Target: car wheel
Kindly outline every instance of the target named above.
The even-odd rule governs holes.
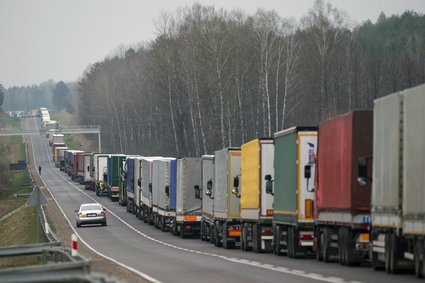
[[[102,226],[107,226],[107,222],[105,220],[102,224]]]
[[[81,224],[77,222],[76,221],[76,226],[79,227],[81,227]]]

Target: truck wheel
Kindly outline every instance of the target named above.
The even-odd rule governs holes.
[[[338,231],[338,256],[340,264],[345,265],[345,253],[344,246],[345,248],[344,229],[346,227],[340,227]]]
[[[282,226],[277,225],[274,230],[274,236],[273,240],[274,246],[274,253],[277,255],[283,255],[282,248],[282,247],[280,243],[282,234],[281,227]]]
[[[208,225],[208,232],[209,242],[212,244],[214,244],[214,226],[210,225]]]
[[[255,223],[251,225],[252,229],[251,233],[252,237],[252,250],[256,253],[258,253],[262,252],[261,247],[261,226],[256,223]]]
[[[323,253],[322,252],[324,262],[331,262],[330,255],[330,251],[331,235],[329,228],[323,228],[321,238],[321,245]]]
[[[166,227],[165,222],[165,217],[161,217],[161,230],[164,232],[168,230]]]
[[[214,226],[214,242],[215,246],[220,247],[222,246],[222,244],[220,240],[219,229],[218,227],[219,223],[217,222]]]
[[[423,259],[421,260],[422,255],[423,253],[423,249],[422,242],[418,240],[416,243],[415,248],[415,252],[414,256],[415,262],[415,273],[418,278],[423,278]]]
[[[227,223],[224,223],[222,227],[222,242],[223,248],[228,249],[229,249],[228,245],[227,232]]]
[[[183,223],[182,225],[179,225],[180,229],[180,238],[183,239],[185,238],[185,231]]]
[[[290,225],[287,229],[287,244],[288,254],[287,254],[289,258],[293,258],[293,241],[292,236],[293,238],[292,232],[292,228]]]
[[[201,241],[205,241],[205,223],[202,219],[200,226],[200,237]]]

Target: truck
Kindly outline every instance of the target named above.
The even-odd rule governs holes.
[[[182,158],[177,160],[177,176],[176,199],[176,215],[171,225],[171,233],[174,235],[180,235],[181,238],[185,238],[186,236],[199,237],[200,233],[201,209],[201,200],[195,198],[195,195],[193,191],[195,185],[199,184],[201,180],[201,158]]]
[[[273,195],[274,199],[273,208],[273,252],[278,255],[287,254],[291,258],[304,257],[310,255],[315,255],[312,249],[314,242],[314,223],[313,212],[317,145],[317,127],[291,127],[291,128],[278,132],[274,134],[274,172],[273,181],[268,177],[267,185],[272,187],[267,192]]]
[[[62,150],[66,150],[69,148],[65,146],[63,147],[56,147],[55,150],[53,157],[54,162],[56,167],[60,167],[60,151]]]
[[[155,227],[164,231],[168,231],[172,221],[175,216],[176,185],[176,168],[177,160],[174,158],[161,158],[163,159],[153,160],[153,168],[157,167],[158,171],[158,181],[156,185],[153,181],[153,209],[156,205],[156,213],[154,209],[154,223]],[[172,199],[174,202],[174,208],[171,203]]]
[[[92,186],[90,172],[91,174],[91,169],[93,162],[93,153],[89,153],[87,152],[85,153],[84,154],[84,164],[83,179],[83,183],[86,190],[88,190],[89,189],[94,191],[94,186]]]
[[[75,180],[77,182],[80,184],[84,184],[84,172],[86,171],[85,158],[85,152],[81,152],[83,153],[77,153],[77,168]]]
[[[240,237],[241,233],[240,228],[240,199],[233,192],[232,194],[234,184],[233,180],[240,175],[241,152],[240,148],[233,147],[229,147],[214,152],[214,177],[213,192],[211,195],[214,201],[213,206],[213,222],[211,238],[215,246],[222,246],[225,248],[233,248],[238,245],[240,245]]]
[[[63,134],[53,134],[52,137],[52,145],[55,144],[65,144],[65,138]]]
[[[269,179],[274,173],[273,167],[274,155],[274,141],[270,138],[263,138],[259,139],[255,139],[242,145],[241,148],[241,185],[239,180],[239,176],[235,176],[233,193],[240,198],[241,236],[241,250],[253,250],[255,253],[272,251],[273,229],[273,195],[266,193],[266,175]]]
[[[137,208],[141,216],[140,217],[143,221],[153,226],[154,221],[153,217],[152,200],[152,186],[153,174],[152,176],[153,170],[153,161],[158,158],[152,157],[143,157],[142,159],[140,172],[141,178],[140,184],[139,197]]]
[[[371,156],[373,148],[373,111],[367,110],[356,110],[320,123],[318,129],[318,149],[317,156],[315,200],[314,206],[315,226],[315,249],[317,259],[327,262],[332,261],[338,261],[344,265],[361,264],[369,255],[369,232],[371,221],[370,213],[371,187],[370,183],[363,187],[357,183],[358,173],[358,158],[366,156]]]
[[[389,273],[394,273],[408,269],[414,269],[417,277],[423,277],[424,273],[425,208],[423,204],[425,181],[423,168],[425,168],[425,128],[420,124],[424,122],[425,105],[425,85],[396,93],[374,100],[374,135],[373,156],[365,157],[359,163],[359,183],[363,185],[369,184],[372,180],[372,226],[371,235],[372,246],[371,257],[372,265],[375,269],[384,268]],[[370,159],[372,159],[373,167],[372,179],[368,167]]]
[[[91,179],[92,185],[94,185],[96,193],[96,195],[101,196],[102,196],[107,193],[106,188],[106,186],[102,185],[102,189],[101,186],[101,182],[102,184],[106,183],[107,177],[107,170],[108,158],[109,154],[99,153],[94,153],[93,158],[93,166],[91,175]],[[104,190],[102,190],[103,187]]]
[[[127,156],[119,154],[112,154],[108,156],[107,165],[107,174],[106,187],[109,198],[113,201],[119,201],[119,192],[123,182],[122,179],[123,166],[123,162]]]
[[[213,218],[213,206],[212,189],[214,177],[214,155],[202,155],[202,172],[201,183],[194,186],[195,192],[195,197],[202,200],[202,218],[200,226],[201,231],[200,233],[200,237],[202,241],[212,241],[211,237],[212,233],[212,229],[214,221]]]
[[[125,192],[121,193],[120,194],[120,198],[119,203],[123,205],[125,204],[127,208],[127,212],[130,212],[135,213],[134,204],[134,187],[137,185],[135,181],[135,165],[137,157],[136,157],[130,156],[132,157],[127,157],[124,162],[124,167],[123,167],[125,187]]]
[[[67,148],[62,150],[59,150],[59,158],[60,166],[59,164],[60,171],[64,171],[65,169],[65,154],[67,150],[70,150]]]

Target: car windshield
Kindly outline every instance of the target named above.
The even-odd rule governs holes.
[[[81,211],[94,210],[101,210],[101,206],[96,204],[92,204],[94,205],[89,205],[81,206]]]

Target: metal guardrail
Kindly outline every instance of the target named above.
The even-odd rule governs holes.
[[[124,281],[114,276],[96,272],[91,272],[91,261],[87,258],[79,254],[73,258],[70,248],[59,246],[60,243],[54,243],[19,246],[0,248],[0,259],[14,257],[35,256],[39,257],[41,264],[22,267],[15,267],[0,270],[0,282],[20,282],[24,283],[31,282],[91,282],[95,283],[106,282],[112,282],[119,283]]]

